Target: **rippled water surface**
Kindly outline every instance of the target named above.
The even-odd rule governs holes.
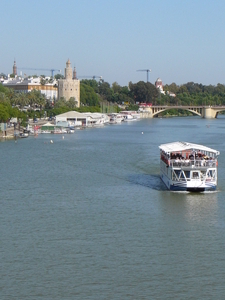
[[[10,141],[0,143],[1,158],[0,221],[1,234],[0,249],[0,299],[138,299],[224,299],[225,289],[225,151],[225,118],[220,117],[216,120],[207,120],[196,118],[153,119],[89,129],[79,130],[63,139],[61,135],[40,135],[36,138],[20,139],[17,143]],[[159,177],[159,144],[174,141],[187,141],[206,145],[220,151],[218,189],[216,193],[175,193],[167,191]]]

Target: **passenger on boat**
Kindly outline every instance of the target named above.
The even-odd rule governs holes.
[[[190,159],[186,158],[185,161],[185,166],[189,166],[190,164]]]
[[[197,152],[198,157],[202,157],[202,154],[200,150],[198,150],[198,154]]]
[[[202,156],[201,158],[201,166],[205,166],[206,164],[205,160]]]
[[[194,155],[192,153],[189,157],[190,160],[194,160]]]
[[[175,161],[175,165],[178,166],[180,165],[180,161],[179,157],[176,157]]]

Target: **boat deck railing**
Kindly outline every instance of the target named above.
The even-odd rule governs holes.
[[[171,159],[169,162],[171,167],[177,168],[175,167],[182,168],[202,168],[210,168],[208,167],[216,168],[217,166],[217,160],[182,160]]]

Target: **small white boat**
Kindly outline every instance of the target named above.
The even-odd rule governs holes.
[[[67,130],[63,129],[55,128],[53,132],[52,130],[51,133],[56,134],[63,134],[67,133]]]
[[[135,120],[132,115],[127,114],[127,115],[124,116],[124,121],[134,121]]]
[[[110,115],[109,124],[117,124],[121,123],[124,119],[124,116],[121,114],[114,113]]]
[[[41,130],[41,134],[50,134],[52,132],[49,130]]]
[[[75,132],[74,129],[67,129],[67,133],[69,134],[73,134]]]
[[[28,133],[26,132],[22,132],[19,134],[20,138],[27,138],[28,137]]]
[[[124,121],[134,121],[140,119],[140,114],[139,114],[135,111],[121,111],[120,114],[122,114],[124,117]]]
[[[217,170],[218,164],[217,157],[219,156],[220,152],[202,145],[195,144],[186,142],[172,142],[174,143],[163,144],[159,146],[160,152],[160,176],[162,180],[168,189],[172,191],[189,191],[196,192],[211,191],[216,190],[217,184]]]
[[[24,128],[22,132],[19,132],[19,137],[22,138],[27,138],[29,135],[29,130],[25,129]]]

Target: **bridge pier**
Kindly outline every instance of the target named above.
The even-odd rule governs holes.
[[[146,109],[141,112],[140,113],[140,117],[143,118],[153,118],[153,115],[152,108],[148,107],[150,108],[144,108]]]
[[[219,113],[210,107],[204,107],[202,110],[202,118],[208,119],[212,119],[217,117],[217,113]]]

